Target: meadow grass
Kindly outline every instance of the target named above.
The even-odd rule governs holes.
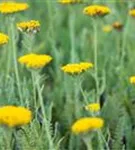
[[[130,83],[129,77],[135,75],[134,67],[135,59],[135,54],[134,50],[135,44],[134,40],[135,24],[135,18],[128,14],[129,10],[134,8],[134,1],[116,0],[89,1],[85,0],[84,3],[65,5],[59,3],[55,0],[36,0],[34,1],[28,0],[23,2],[28,3],[29,9],[22,12],[7,15],[0,13],[1,26],[0,27],[0,32],[7,34],[9,38],[8,44],[0,45],[0,71],[0,106],[14,105],[15,106],[22,106],[32,111],[32,121],[27,125],[15,127],[0,126],[0,150],[135,150],[135,145],[134,141],[135,135],[135,85]],[[38,69],[33,69],[21,64],[18,60],[20,57],[29,53],[44,54],[50,55],[53,59],[50,63],[43,67]],[[96,128],[92,127],[87,132],[79,134],[75,134],[72,128],[73,123],[83,117],[93,118],[97,117],[104,120],[104,126],[100,129],[99,123],[94,124]],[[84,14],[82,9],[91,4],[101,4],[109,7],[112,12],[102,17],[91,17]],[[95,66],[79,74],[72,75],[62,71],[61,67],[67,64],[75,63],[90,62]],[[21,32],[17,29],[16,24],[22,21],[28,21],[30,20],[38,20],[40,23],[40,31],[35,34]],[[108,32],[103,31],[103,27],[107,25],[111,25],[117,21],[123,25],[121,29],[112,28],[112,30]],[[87,110],[84,106],[97,102],[100,106],[100,110],[96,111]],[[82,128],[88,123],[82,123],[78,128]]]

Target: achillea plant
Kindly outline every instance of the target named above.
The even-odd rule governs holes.
[[[82,63],[68,64],[60,68],[64,71],[64,72],[72,75],[77,74],[79,74],[86,71],[87,70],[91,68],[93,68],[93,64],[88,62],[80,62]]]
[[[130,16],[135,17],[135,9],[131,9],[130,11],[129,9],[129,14]]]
[[[92,103],[90,104],[85,106],[85,109],[91,112],[96,112],[100,111],[100,104],[98,103]]]
[[[52,59],[52,57],[48,55],[42,54],[44,55],[39,54],[35,54],[31,53],[32,54],[28,54],[20,57],[18,60],[20,63],[26,65],[28,68],[37,69],[41,68],[47,65]]]
[[[64,4],[73,4],[82,2],[82,0],[58,0],[59,3]]]
[[[17,106],[19,107],[15,106],[2,106],[4,107],[0,107],[0,124],[5,125],[10,127],[14,127],[24,125],[30,123],[31,119],[32,119],[32,115],[31,111],[23,107]]]
[[[6,35],[2,33],[0,33],[0,45],[7,44],[9,39],[10,38]]]
[[[4,14],[10,14],[22,11],[27,10],[29,6],[28,5],[27,3],[22,3],[12,2],[8,1],[10,2],[4,2],[0,3],[0,12]]]
[[[40,25],[39,21],[34,20],[30,20],[30,21],[21,22],[17,23],[17,27],[19,31],[29,33],[37,33],[40,29]]]
[[[72,132],[76,134],[83,133],[91,131],[102,128],[104,124],[104,120],[102,118],[94,117],[84,117],[86,118],[81,118],[74,123],[71,128]]]
[[[117,21],[112,24],[113,28],[117,30],[117,31],[121,31],[123,28],[123,24],[121,22]]]
[[[109,7],[101,5],[92,5],[85,7],[83,11],[84,14],[92,17],[99,16],[104,16],[110,13],[111,13],[111,11]]]
[[[102,5],[92,5],[88,6],[83,9],[83,13],[88,16],[90,16],[93,20],[92,19],[93,23],[94,37],[94,43],[93,41],[94,46],[92,47],[94,47],[93,51],[94,51],[94,75],[96,87],[95,94],[96,92],[96,101],[99,102],[100,88],[99,80],[98,75],[98,38],[97,40],[98,34],[98,17],[102,17],[110,13],[111,13],[111,11],[109,7]]]
[[[105,25],[104,27],[103,25],[102,31],[108,33],[112,31],[112,29],[113,29],[111,25]]]
[[[131,76],[129,79],[129,80],[131,84],[135,84],[135,76]]]

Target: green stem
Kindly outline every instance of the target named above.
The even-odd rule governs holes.
[[[35,114],[37,115],[38,107],[37,107],[36,94],[36,90],[35,79],[36,75],[34,75],[35,73],[36,72],[32,70],[31,73],[32,80],[33,90],[33,97],[35,110]],[[37,116],[36,115],[36,117],[37,117]]]
[[[57,28],[54,26],[56,26],[54,22],[53,21],[53,14],[52,9],[53,11],[52,4],[51,2],[47,0],[46,2],[47,4],[48,11],[49,25],[49,31],[50,39],[50,43],[52,47],[53,53],[52,53],[56,59],[55,60],[55,64],[54,62],[55,66],[56,69],[58,65],[59,67],[59,60],[61,59],[60,56],[60,52],[58,50],[56,44],[57,46],[55,38],[56,38],[56,37],[54,29]],[[60,76],[60,74],[58,69],[54,70],[56,71],[56,74],[59,78]]]
[[[25,37],[26,35],[26,40],[29,40],[25,42],[28,42],[28,52],[31,53],[32,53],[32,51],[34,40],[34,34],[27,34],[26,32]]]
[[[110,150],[109,146],[101,130],[96,131],[98,132],[99,142],[99,146],[101,144],[102,145],[101,139],[105,145],[106,149],[106,150]],[[102,146],[102,148],[103,148],[103,147]]]
[[[73,143],[74,139],[73,141],[73,135],[71,133],[69,140],[69,144],[68,148],[69,150],[73,150],[74,149],[73,146],[74,144]]]
[[[129,21],[129,17],[128,15],[127,20],[125,28],[125,32],[124,30],[123,35],[122,47],[121,52],[120,64],[122,67],[124,60],[124,58],[126,54],[125,48],[126,48],[127,39],[128,29]]]
[[[12,143],[12,138],[11,133],[12,135],[12,130],[5,128],[3,130],[3,141],[4,139],[3,143],[4,141],[4,146],[1,146],[4,148],[10,150],[12,150],[12,145],[11,141]],[[1,136],[2,138],[2,135]]]
[[[42,89],[40,87],[40,79],[39,81],[40,77],[40,76],[38,72],[36,72],[36,76],[35,79],[37,79],[36,82],[37,89],[39,98],[39,102],[41,107],[41,109],[43,116],[43,120],[45,127],[45,129],[47,137],[49,144],[49,150],[54,150],[54,147],[51,135],[50,134],[49,124],[47,118],[45,110],[44,105],[42,94]]]
[[[74,62],[76,58],[75,53],[75,33],[74,35],[75,31],[75,14],[74,13],[70,13],[73,14],[69,16],[69,32],[70,36],[71,50],[70,56],[72,64]],[[70,8],[69,9],[70,11]]]
[[[13,144],[12,142],[12,148],[13,150],[16,149],[20,149],[20,147],[17,133],[17,129],[15,128],[14,127],[12,134],[12,140]]]
[[[91,138],[93,137],[87,135],[83,137],[83,140],[87,148],[87,150],[93,150]]]
[[[80,85],[79,76],[75,78],[73,76],[74,87],[73,92],[74,90],[74,96],[75,106],[74,104],[75,108],[74,107],[75,111],[75,117],[77,118],[79,114],[79,110],[78,112],[79,108],[78,109],[79,105],[79,100],[78,102],[79,98]]]
[[[14,18],[11,18],[11,46],[13,54],[13,59],[14,65],[15,73],[17,84],[19,96],[21,104],[22,105],[23,104],[23,100],[21,91],[21,87],[19,75],[18,69],[17,58],[16,42],[15,36],[14,23]]]
[[[8,50],[10,51],[6,52],[7,54],[7,59],[6,57],[7,61],[6,72],[6,77],[8,77],[10,71],[11,65],[11,57],[12,59],[11,53],[12,55],[11,51],[10,46],[11,48],[11,42],[9,39]],[[8,28],[8,35],[11,35],[10,25]],[[9,21],[10,23],[10,18],[7,16],[6,21],[6,25]]]
[[[95,76],[96,90],[96,100],[98,103],[99,99],[99,86],[98,71],[98,49],[97,44],[98,46],[97,37],[97,21],[95,20],[93,20],[93,24],[94,34],[94,62]]]

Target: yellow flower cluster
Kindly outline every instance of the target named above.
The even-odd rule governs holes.
[[[88,70],[88,69],[93,67],[93,64],[88,62],[80,62],[82,63],[68,64],[60,68],[66,73],[73,74],[78,74],[83,72],[87,70]]]
[[[100,109],[100,104],[98,103],[94,103],[90,104],[86,106],[85,107],[86,110],[93,112],[98,112]]]
[[[0,33],[0,45],[2,45],[8,43],[9,37],[6,35],[2,33]]]
[[[103,16],[110,13],[111,11],[107,6],[97,5],[92,5],[85,7],[83,11],[84,14],[90,16],[94,17],[95,16]]]
[[[129,79],[129,80],[131,84],[135,84],[135,76],[131,76]]]
[[[135,9],[131,9],[129,12],[129,16],[130,15],[133,17],[135,17]]]
[[[105,27],[104,25],[102,29],[103,31],[104,32],[111,32],[113,28],[112,27],[111,25],[105,25]]]
[[[64,4],[73,4],[82,2],[82,0],[58,0],[59,3]]]
[[[25,10],[29,8],[27,7],[29,7],[27,3],[23,3],[9,2],[2,2],[4,3],[0,3],[0,12],[4,14],[8,14],[15,13],[20,11],[24,11]]]
[[[48,55],[43,55],[45,54],[41,55],[39,54],[35,54],[31,53],[33,54],[28,54],[23,56],[18,59],[18,61],[22,64],[26,65],[28,68],[31,68],[36,69],[41,68],[47,65],[52,59],[52,57]]]
[[[76,134],[83,133],[94,130],[102,128],[104,124],[104,120],[102,118],[94,117],[84,117],[86,118],[82,118],[78,120],[73,124],[71,128],[72,132]]]
[[[113,28],[120,31],[121,29],[122,31],[123,25],[121,22],[117,21],[115,22],[114,22],[112,26],[113,26]]]
[[[0,124],[9,126],[10,127],[14,127],[23,125],[27,124],[31,121],[32,117],[31,111],[23,107],[11,106],[3,106],[5,107],[1,107],[0,110]]]
[[[40,28],[40,24],[39,21],[33,20],[29,20],[31,21],[17,23],[17,28],[21,31],[30,33],[28,32],[32,33],[30,32],[34,33],[38,32]]]

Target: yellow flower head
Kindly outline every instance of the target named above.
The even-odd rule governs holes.
[[[47,65],[52,59],[52,57],[48,55],[42,54],[44,55],[39,54],[35,54],[31,53],[33,54],[28,54],[23,56],[18,59],[18,60],[20,63],[25,65],[29,68],[31,68],[36,69],[41,68]]]
[[[2,33],[0,33],[0,45],[7,44],[9,39],[10,38],[6,35]]]
[[[100,109],[100,104],[98,103],[94,103],[90,104],[86,106],[85,107],[86,110],[93,112],[98,112]]]
[[[73,124],[71,128],[72,132],[76,134],[83,133],[91,131],[102,128],[104,124],[104,120],[102,118],[94,117],[84,117],[86,118],[82,118],[78,120]]]
[[[105,25],[105,27],[104,25],[102,29],[103,31],[104,32],[111,32],[113,28],[112,27],[111,25]]]
[[[131,76],[129,79],[129,80],[131,84],[135,84],[135,76]]]
[[[119,31],[121,31],[123,28],[123,24],[118,21],[114,22],[112,26],[113,26],[113,28]]]
[[[129,9],[129,14],[130,16],[135,17],[135,9],[131,9],[130,11]]]
[[[83,11],[84,14],[90,16],[94,17],[97,16],[104,16],[110,13],[111,11],[107,6],[99,5],[92,5],[85,7]]]
[[[33,20],[29,20],[31,21],[17,23],[17,26],[18,30],[25,32],[32,33],[37,33],[38,32],[40,28],[40,24],[39,21]]]
[[[32,117],[32,115],[31,111],[23,107],[11,106],[3,106],[5,107],[0,107],[0,124],[9,126],[10,127],[14,127],[23,125],[27,124],[31,121]]]
[[[82,0],[58,0],[59,3],[64,4],[73,4],[82,2]]]
[[[66,73],[68,73],[73,75],[74,74],[78,74],[83,72],[89,69],[89,68],[93,68],[93,64],[88,62],[80,62],[82,63],[68,64],[60,68]]]
[[[23,11],[27,9],[29,8],[27,7],[29,7],[27,3],[23,3],[9,2],[4,2],[0,3],[0,12],[4,14],[9,14],[18,12]]]

